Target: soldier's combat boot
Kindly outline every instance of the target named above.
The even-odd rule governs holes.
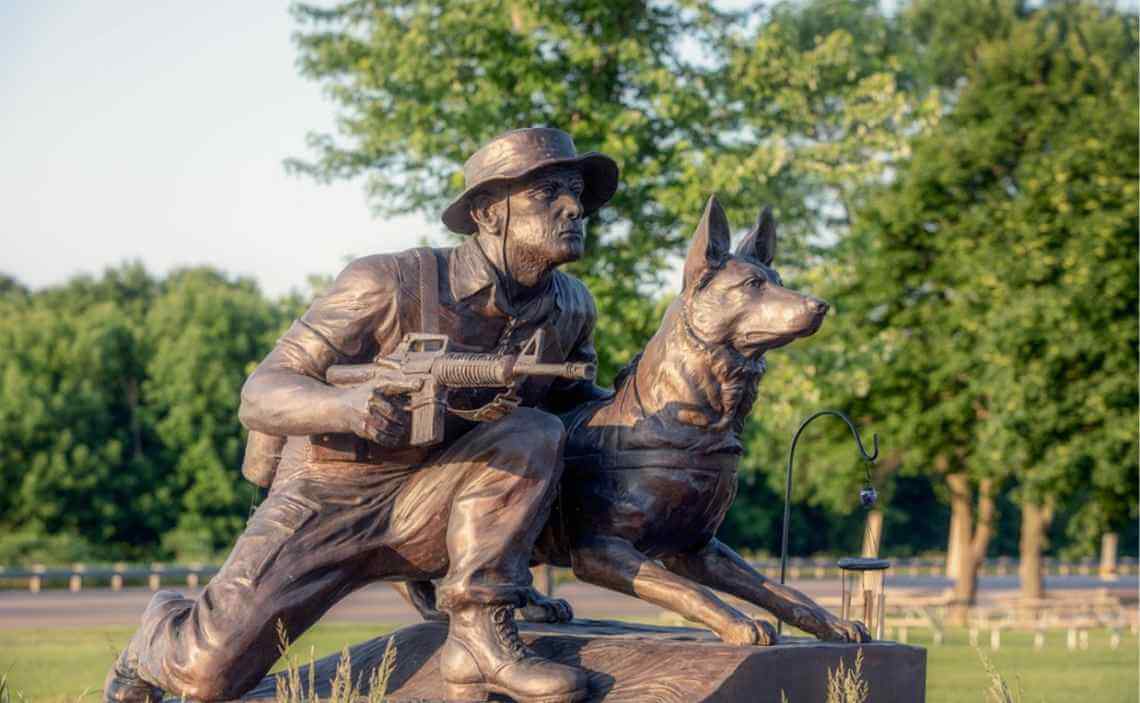
[[[556,663],[538,656],[521,641],[513,618],[513,607],[509,605],[467,605],[451,609],[449,635],[441,653],[440,668],[449,701],[485,701],[494,693],[503,694],[521,703],[574,703],[584,700],[588,694],[588,681],[585,672],[577,668]]]
[[[139,677],[137,669],[137,660],[130,643],[119,656],[107,675],[103,689],[103,703],[161,703],[163,696],[162,690],[144,681]]]

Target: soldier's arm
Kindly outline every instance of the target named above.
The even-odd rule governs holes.
[[[247,428],[275,435],[303,435],[325,433],[362,433],[362,414],[366,412],[369,397],[358,389],[339,389],[324,383],[325,372],[333,364],[368,360],[376,351],[375,340],[399,336],[397,307],[398,270],[388,257],[368,257],[352,262],[338,277],[328,292],[317,298],[305,314],[294,323],[247,380],[242,389],[239,418]]]
[[[560,379],[552,384],[544,404],[544,408],[556,414],[567,412],[585,403],[607,399],[613,396],[613,390],[597,386],[593,380],[572,381]],[[597,311],[592,298],[579,281],[581,300],[586,311],[580,333],[574,346],[566,360],[572,362],[584,362],[597,366],[597,355],[593,340]]]

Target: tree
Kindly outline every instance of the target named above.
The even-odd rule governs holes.
[[[714,191],[741,232],[751,224],[762,204],[774,205],[781,221],[780,267],[789,280],[800,278],[846,235],[849,214],[866,188],[883,177],[938,101],[917,102],[896,79],[900,29],[873,1],[816,0],[728,14],[708,2],[665,3],[524,0],[460,2],[351,2],[327,8],[296,7],[301,71],[324,85],[339,114],[337,132],[311,137],[312,159],[289,161],[291,168],[324,179],[365,176],[373,204],[380,213],[437,212],[461,188],[461,161],[488,139],[511,126],[554,125],[569,131],[581,149],[597,149],[615,156],[623,173],[614,202],[593,219],[587,259],[574,267],[599,303],[597,342],[603,384],[640,349],[656,327],[670,292],[661,296],[663,278],[680,256],[708,195]],[[779,521],[764,471],[783,462],[769,462],[769,452],[786,445],[785,427],[811,394],[810,383],[790,370],[761,386],[761,412],[768,418],[767,388],[778,387],[785,422],[775,434],[754,425],[756,453],[746,456],[741,494],[726,530],[752,548],[773,545],[768,530]],[[799,357],[787,370],[811,363],[811,357]],[[825,539],[809,539],[803,545],[821,549]],[[817,515],[834,504],[810,507]]]
[[[146,380],[142,390],[149,419],[161,444],[161,463],[169,470],[160,499],[172,505],[172,529],[163,536],[166,549],[184,556],[206,557],[224,549],[242,528],[257,494],[255,488],[241,478],[240,468],[245,439],[236,415],[242,383],[290,320],[265,299],[250,279],[233,280],[214,270],[199,268],[173,272],[163,283],[145,317],[145,344],[148,350]]]
[[[337,135],[312,135],[313,160],[290,160],[291,168],[327,180],[365,175],[374,206],[382,213],[437,212],[461,187],[461,162],[490,137],[512,126],[553,125],[569,130],[581,149],[599,149],[613,156],[622,167],[622,183],[611,205],[595,217],[587,258],[575,267],[598,299],[602,378],[607,379],[641,347],[656,327],[656,297],[668,266],[680,253],[709,193],[715,191],[743,230],[764,201],[781,205],[788,228],[785,253],[793,251],[821,226],[806,203],[817,182],[856,187],[864,171],[879,172],[894,131],[906,104],[891,81],[886,47],[833,25],[819,27],[820,36],[793,29],[820,8],[843,8],[841,3],[819,1],[802,10],[783,4],[760,35],[744,30],[759,13],[721,13],[709,2],[665,3],[525,0],[461,2],[350,2],[326,8],[296,6],[301,72],[325,85],[339,112]],[[847,14],[865,16],[878,33],[886,24],[872,2],[862,2]]]
[[[154,283],[139,266],[129,265],[108,271],[101,281],[81,277],[62,287],[0,302],[0,344],[5,349],[0,368],[0,480],[12,489],[0,492],[0,509],[4,526],[28,535],[65,535],[83,544],[114,548],[153,539],[153,513],[146,509],[144,494],[157,469],[142,450],[148,438],[140,423],[140,410],[136,391],[142,376],[138,318],[130,308],[145,304]]]
[[[1136,496],[1135,420],[1137,253],[1135,236],[1137,175],[1135,56],[1137,41],[1135,18],[1081,4],[1046,6],[1012,27],[1009,38],[980,45],[961,89],[939,128],[916,140],[913,157],[901,166],[896,182],[873,199],[857,218],[859,251],[852,251],[854,277],[840,297],[849,303],[843,332],[857,351],[877,355],[870,384],[875,394],[851,400],[885,425],[903,451],[903,461],[946,477],[952,505],[968,520],[971,484],[982,493],[979,512],[992,516],[992,493],[1003,481],[1016,484],[1022,513],[1023,594],[1040,595],[1040,555],[1050,515],[1096,476],[1125,495]],[[960,559],[958,594],[964,601],[973,595],[972,576],[992,528],[992,517],[971,530],[959,524]]]
[[[235,281],[208,269],[190,269],[157,281],[136,263],[107,270],[99,279],[80,275],[62,286],[0,297],[0,343],[6,351],[0,359],[0,481],[11,490],[0,491],[0,526],[8,535],[0,546],[5,558],[83,559],[212,556],[240,531],[255,493],[241,478],[242,433],[235,414],[240,384],[296,312],[296,296],[274,303],[265,299],[250,281]]]

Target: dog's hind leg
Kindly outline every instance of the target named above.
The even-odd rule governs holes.
[[[575,575],[584,581],[630,595],[678,613],[690,620],[702,623],[718,635],[723,641],[733,644],[773,644],[776,639],[774,630],[763,626],[724,602],[708,589],[667,570],[640,552],[629,541],[611,537],[591,537],[586,542],[575,545],[571,550],[571,561]]]
[[[436,602],[435,585],[430,581],[425,580],[421,581],[399,581],[390,583],[393,589],[398,593],[427,621],[448,621],[448,614],[437,609]]]
[[[757,571],[740,555],[714,538],[698,551],[669,557],[663,561],[670,570],[712,588],[738,597],[768,610],[783,621],[824,640],[863,642],[871,641],[868,632],[861,623],[843,620],[833,615],[806,595],[794,588],[771,581]]]

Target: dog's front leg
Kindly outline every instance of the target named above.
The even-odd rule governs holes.
[[[575,575],[584,581],[630,595],[678,613],[690,620],[702,623],[718,635],[723,641],[733,644],[773,644],[776,640],[775,630],[765,624],[757,622],[725,603],[708,589],[667,570],[640,552],[626,540],[609,537],[592,537],[586,542],[571,549],[571,561]]]
[[[670,570],[710,587],[736,596],[766,609],[782,620],[821,639],[857,642],[870,642],[869,633],[862,623],[843,620],[833,615],[797,589],[773,582],[758,572],[736,552],[714,538],[699,551],[667,558],[664,563]]]

